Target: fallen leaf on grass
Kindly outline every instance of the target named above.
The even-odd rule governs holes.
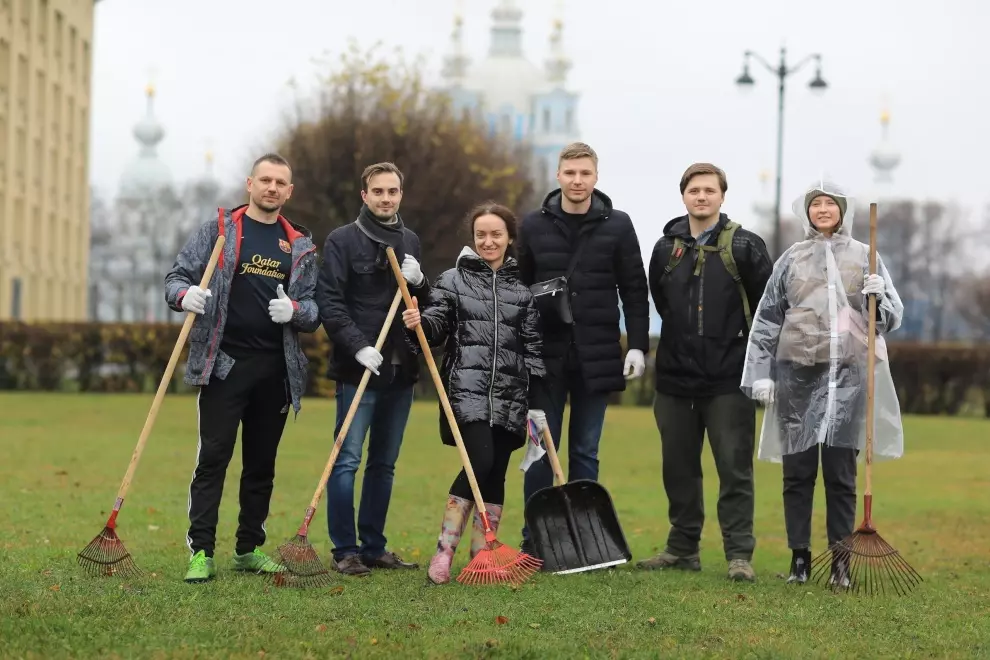
[[[656,618],[654,617],[650,617],[647,621],[648,624],[651,625],[651,626],[656,624]]]
[[[60,586],[59,584],[55,584],[50,587],[50,590],[55,591],[60,591]]]
[[[412,623],[407,625],[410,630],[419,630],[420,628],[420,626],[416,624]]]
[[[157,531],[161,528],[158,526],[149,524],[148,526],[148,530],[151,531]]]
[[[60,471],[56,471],[55,474],[57,476],[65,476],[69,473],[65,470],[58,470]]]
[[[325,632],[327,630],[327,626],[324,624],[320,624],[315,627],[315,631],[319,633]]]
[[[343,593],[344,591],[344,586],[337,586],[333,588],[328,592],[332,595],[339,595]]]
[[[485,642],[486,647],[491,648],[497,647],[498,645],[498,641],[494,639],[490,639]]]
[[[742,601],[743,601],[747,600],[747,596],[743,594],[737,594],[737,600]]]
[[[495,622],[498,625],[503,625],[508,623],[508,618],[500,615],[496,617]]]
[[[376,645],[378,644],[378,640],[376,638],[372,638],[370,641],[371,645]]]
[[[533,623],[529,624],[529,626],[534,629],[536,629],[540,628],[540,624],[538,623]]]

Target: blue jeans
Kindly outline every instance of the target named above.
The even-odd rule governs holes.
[[[553,378],[546,381],[547,392],[551,405],[545,410],[548,426],[556,448],[560,448],[565,405],[569,393],[571,402],[568,434],[568,481],[584,479],[597,481],[599,469],[598,450],[603,427],[608,399],[608,393],[591,393],[586,391],[578,375],[571,378]],[[553,475],[548,456],[544,457],[529,467],[524,476],[524,504],[538,490],[553,486]],[[524,541],[529,541],[528,528],[524,525],[522,535]]]
[[[365,390],[344,440],[327,484],[327,512],[329,537],[334,547],[332,553],[335,561],[339,561],[346,556],[359,553],[366,558],[377,558],[386,551],[385,524],[392,491],[394,467],[398,457],[413,398],[413,386],[381,390]],[[337,382],[336,392],[336,421],[334,440],[339,432],[357,390],[356,386]],[[354,485],[356,472],[361,462],[363,443],[370,430],[368,457],[365,468],[356,536],[355,531]]]

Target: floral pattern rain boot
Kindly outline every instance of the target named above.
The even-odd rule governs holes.
[[[476,510],[473,517],[473,527],[471,541],[471,548],[470,555],[472,559],[486,546],[485,530],[480,516]],[[503,506],[493,504],[485,503],[486,512],[493,533],[497,532],[503,508]]]
[[[428,579],[435,584],[444,584],[450,582],[450,569],[454,554],[465,529],[473,507],[473,502],[453,495],[449,495],[447,501],[435,555],[431,559],[428,570]]]

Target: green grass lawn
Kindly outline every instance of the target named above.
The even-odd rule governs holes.
[[[729,583],[715,513],[717,480],[707,447],[705,453],[707,512],[700,573],[644,573],[626,565],[613,570],[565,576],[539,574],[520,587],[425,586],[425,566],[434,547],[447,487],[459,468],[457,451],[439,444],[435,403],[416,404],[399,461],[387,532],[391,549],[422,564],[419,571],[336,579],[333,587],[316,590],[274,589],[258,576],[228,572],[237,513],[238,451],[228,473],[218,536],[219,579],[204,585],[184,584],[187,489],[196,447],[194,399],[178,395],[166,400],[119,519],[119,533],[146,575],[132,580],[88,578],[76,564],[76,554],[102,528],[150,405],[151,395],[66,395],[0,394],[0,519],[4,531],[0,569],[0,654],[4,657],[213,657],[236,658],[286,657],[571,658],[594,657],[864,657],[977,657],[990,655],[990,425],[979,419],[907,418],[904,459],[874,466],[874,519],[879,530],[926,579],[907,598],[834,595],[815,585],[785,585],[789,557],[783,527],[779,465],[757,463],[756,584]],[[613,497],[636,562],[661,549],[668,529],[660,472],[659,440],[650,409],[614,408],[609,411],[601,451],[601,479]],[[279,458],[267,549],[295,534],[332,444],[333,403],[308,399],[297,422],[289,421]],[[518,545],[523,512],[519,452],[513,456],[507,487],[510,496],[498,537],[507,544]],[[323,502],[312,526],[312,539],[326,563],[329,550]],[[819,480],[814,523],[815,555],[824,545],[824,493]],[[458,550],[455,571],[466,564],[467,542]]]

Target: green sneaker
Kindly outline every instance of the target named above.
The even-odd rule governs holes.
[[[200,550],[193,555],[190,559],[188,569],[184,579],[187,582],[195,583],[208,581],[215,577],[217,573],[215,562],[212,557],[207,557],[204,551]]]
[[[252,552],[240,555],[235,554],[233,558],[233,570],[242,571],[249,571],[257,573],[274,573],[281,572],[286,570],[283,566],[273,561],[259,549],[255,548]]]

